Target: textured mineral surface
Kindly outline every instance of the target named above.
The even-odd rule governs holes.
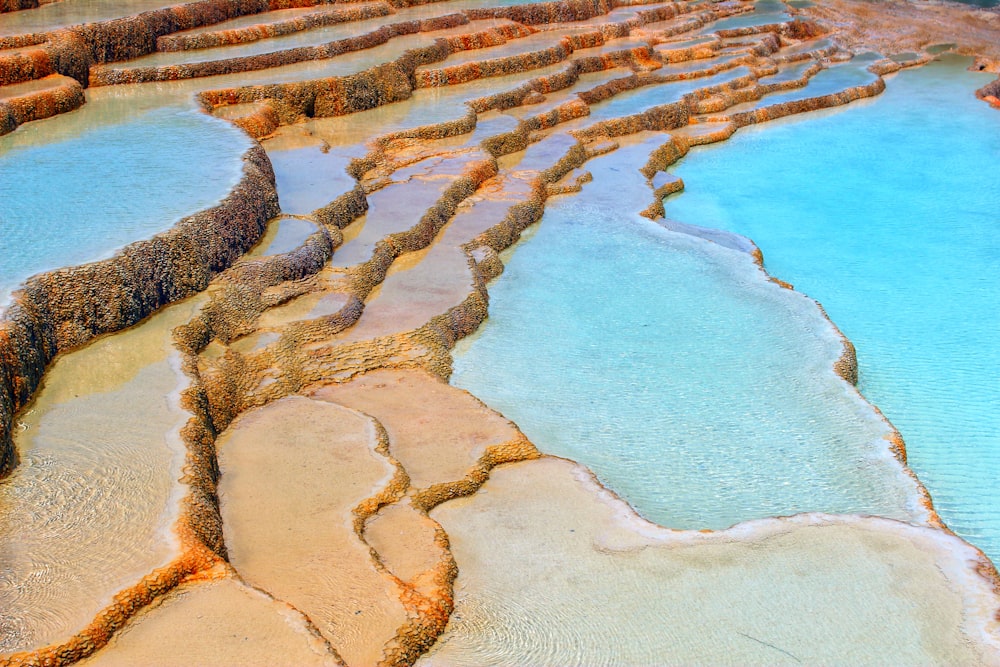
[[[122,2],[0,0],[0,135],[0,159],[19,146],[50,142],[157,108],[212,114],[251,136],[238,183],[214,205],[87,264],[39,273],[17,287],[0,314],[0,665],[292,665],[527,664],[1000,664],[1000,578],[987,558],[947,530],[905,463],[904,442],[884,419],[886,455],[912,488],[910,519],[810,513],[749,521],[718,532],[673,530],[649,523],[578,463],[545,455],[506,417],[449,381],[454,346],[487,319],[489,282],[503,272],[505,252],[543,215],[552,197],[573,197],[593,179],[589,160],[638,159],[620,209],[762,259],[752,242],[663,220],[662,198],[684,187],[665,170],[695,146],[725,141],[742,127],[878,96],[887,75],[948,50],[979,57],[974,66],[996,70],[1000,13],[958,6],[840,0],[801,2],[590,0],[336,3],[311,0],[133,0]],[[838,333],[832,387],[858,380],[853,345]],[[995,81],[977,94],[999,106]]]

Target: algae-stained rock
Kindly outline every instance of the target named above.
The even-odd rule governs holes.
[[[52,75],[34,81],[8,86],[0,86],[0,135],[10,132],[23,123],[46,118],[79,108],[84,102],[83,88],[73,79],[59,75]]]
[[[456,585],[456,608],[446,632],[419,665],[608,664],[996,664],[998,652],[987,632],[995,633],[997,598],[990,581],[976,573],[981,556],[972,548],[947,533],[884,519],[814,515],[755,521],[719,533],[672,532],[641,520],[628,506],[601,488],[586,470],[562,459],[544,459],[497,468],[479,494],[447,503],[431,512],[447,532],[460,572]]]
[[[380,659],[384,647],[408,619],[399,585],[376,568],[371,553],[355,531],[353,510],[366,500],[399,483],[394,466],[374,449],[380,444],[376,424],[359,413],[339,406],[294,395],[248,413],[233,423],[218,443],[221,477],[219,491],[230,562],[250,584],[305,613],[349,665],[375,665]]]
[[[291,607],[233,579],[195,583],[182,586],[139,615],[106,647],[89,659],[78,664],[90,667],[109,667],[143,665],[150,667],[180,667],[195,665],[233,666],[259,664],[311,667],[330,667],[342,665],[327,643],[317,636],[304,617]]]
[[[134,242],[109,259],[40,274],[29,279],[0,317],[0,358],[3,362],[0,381],[0,476],[12,465],[15,457],[10,432],[12,416],[25,404],[38,385],[45,367],[57,353],[85,344],[98,335],[114,332],[135,324],[159,308],[205,288],[212,277],[226,268],[256,241],[278,209],[273,170],[263,150],[257,144],[244,155],[245,167],[240,182],[220,204],[179,221],[175,227],[149,240]]]

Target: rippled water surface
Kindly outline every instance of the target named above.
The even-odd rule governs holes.
[[[855,512],[914,519],[913,486],[884,448],[885,425],[831,369],[841,350],[840,340],[811,300],[768,282],[746,254],[661,228],[627,209],[642,207],[653,195],[636,169],[666,137],[658,135],[587,164],[595,179],[577,196],[551,202],[536,234],[514,251],[505,274],[491,287],[490,320],[457,352],[453,380],[514,420],[543,451],[581,461],[648,518],[675,528],[722,528],[747,519],[806,511]]]
[[[694,151],[675,170],[688,185],[684,194],[667,202],[667,215],[687,222],[730,230],[752,237],[763,250],[769,271],[822,302],[832,318],[858,347],[862,390],[900,429],[908,445],[910,463],[929,490],[947,525],[996,559],[1000,559],[1000,495],[995,482],[1000,473],[1000,361],[998,292],[1000,288],[1000,178],[1000,115],[971,95],[992,76],[965,72],[966,60],[950,59],[896,76],[880,98],[844,109],[741,132],[727,143]]]
[[[25,145],[16,132],[0,141],[0,304],[25,278],[44,270],[96,260],[110,255],[117,248],[167,229],[184,216],[217,204],[240,179],[243,153],[249,148],[249,140],[236,127],[199,112],[167,108],[108,125],[99,124],[58,140]]]

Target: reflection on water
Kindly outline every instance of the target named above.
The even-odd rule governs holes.
[[[275,218],[269,223],[267,231],[263,234],[255,247],[246,256],[251,257],[265,257],[289,252],[301,246],[307,238],[319,229],[315,222],[305,219],[290,217]]]
[[[805,515],[789,521],[768,520],[709,535],[658,530],[631,518],[618,501],[602,498],[590,480],[567,461],[546,459],[497,468],[479,494],[446,503],[431,513],[446,529],[459,567],[455,610],[445,633],[418,665],[443,667],[521,665],[796,665],[981,664],[993,655],[975,623],[963,618],[963,602],[972,605],[992,598],[986,580],[972,581],[959,593],[946,578],[958,577],[973,549],[942,533],[879,519],[836,518]]]
[[[17,11],[4,14],[0,26],[0,35],[12,35],[49,30],[60,27],[113,19],[180,4],[177,0],[130,0],[126,3],[119,0],[59,0],[54,2],[42,3],[40,7],[26,11]]]

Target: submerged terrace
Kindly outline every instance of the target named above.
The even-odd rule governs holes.
[[[814,300],[765,272],[757,245],[701,209],[676,220],[669,210],[685,186],[672,169],[782,118],[835,108],[877,110],[886,86],[913,94],[935,83],[942,51],[993,57],[1000,16],[986,8],[889,6],[875,17],[850,2],[605,2],[596,0],[301,3],[225,0],[101,3],[66,0],[25,7],[0,2],[0,448],[0,656],[2,664],[772,664],[787,663],[1000,664],[1000,593],[990,545],[952,526],[907,462],[907,439],[858,390],[858,353]],[[982,76],[950,92],[987,113],[1000,92],[994,77]],[[1000,115],[980,119],[987,162]],[[882,26],[877,36],[860,29],[862,18]]]

